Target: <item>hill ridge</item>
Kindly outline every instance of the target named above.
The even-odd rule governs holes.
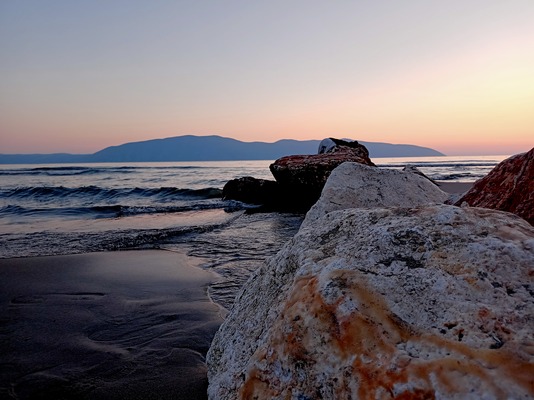
[[[65,153],[43,154],[0,154],[0,164],[69,163],[108,162],[163,162],[186,161],[227,161],[250,160],[274,160],[283,156],[298,154],[316,154],[320,140],[306,140],[282,139],[271,143],[258,141],[246,142],[216,135],[203,136],[189,135],[183,135],[164,138],[151,139],[143,141],[129,142],[108,147],[91,154],[73,154]],[[371,158],[390,157],[404,157],[443,156],[444,154],[430,148],[408,144],[398,144],[358,141],[368,148]]]

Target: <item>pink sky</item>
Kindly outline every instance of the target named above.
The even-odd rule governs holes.
[[[275,141],[282,138],[319,139],[330,136],[367,141],[415,144],[434,148],[450,155],[511,154],[529,150],[534,144],[534,1],[455,0],[441,3],[414,1],[370,4],[309,2],[255,4],[243,2],[189,4],[129,2],[126,12],[123,2],[82,4],[58,1],[55,8],[36,1],[4,2],[0,5],[0,49],[6,60],[0,64],[0,153],[91,153],[114,144],[189,134],[226,136],[245,141]]]

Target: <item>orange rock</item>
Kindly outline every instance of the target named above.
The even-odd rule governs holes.
[[[477,181],[471,189],[455,203],[461,206],[464,202],[474,207],[481,207],[510,212],[515,214],[525,219],[532,225],[534,225],[534,147],[529,152],[513,156],[503,161],[499,164],[485,177]]]

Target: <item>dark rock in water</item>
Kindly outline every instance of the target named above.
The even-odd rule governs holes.
[[[254,178],[247,176],[228,181],[224,186],[222,195],[224,200],[234,200],[241,201],[246,203],[262,205],[263,204],[271,204],[279,199],[279,186],[277,182],[268,180]]]
[[[519,216],[534,226],[534,147],[529,152],[513,156],[503,161],[499,164],[485,177],[477,181],[469,191],[454,204],[458,205],[467,204],[474,207],[481,207],[511,212]]]
[[[242,177],[228,181],[223,188],[222,195],[223,200],[235,200],[254,205],[258,205],[259,207],[250,208],[246,210],[247,214],[262,212],[303,212],[308,210],[303,209],[299,203],[295,201],[293,197],[289,197],[285,195],[280,186],[276,181],[255,178],[246,176],[248,177]]]
[[[223,200],[235,200],[250,204],[259,205],[263,207],[246,210],[247,213],[276,211],[294,211],[289,204],[284,204],[280,189],[280,185],[276,182],[265,179],[259,179],[248,176],[234,179],[227,182],[223,189]]]
[[[345,162],[354,162],[371,166],[376,166],[370,159],[367,149],[356,141],[351,142],[331,138],[327,139],[337,144],[332,148],[330,141],[326,145],[328,152],[314,155],[295,155],[283,157],[277,160],[269,167],[271,172],[280,186],[285,196],[293,202],[300,204],[303,209],[308,209],[317,201],[326,182],[333,169]]]

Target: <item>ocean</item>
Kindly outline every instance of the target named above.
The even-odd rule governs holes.
[[[175,250],[202,259],[202,267],[217,273],[222,278],[209,288],[211,298],[228,310],[238,289],[265,258],[276,253],[285,242],[296,233],[303,219],[303,215],[274,213],[245,213],[252,206],[233,201],[223,201],[221,197],[223,185],[230,179],[245,176],[267,179],[273,179],[268,167],[272,160],[258,161],[144,163],[55,164],[45,165],[0,165],[0,258],[70,254],[138,248]],[[508,156],[478,156],[472,157],[394,158],[373,158],[373,162],[383,168],[401,168],[408,164],[414,165],[432,179],[453,182],[472,182],[484,176],[499,162]]]

